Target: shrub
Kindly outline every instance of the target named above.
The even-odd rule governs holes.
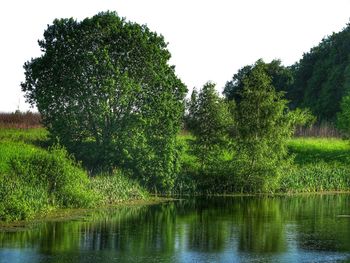
[[[232,117],[229,113],[229,104],[227,103],[221,98],[219,96],[215,90],[215,84],[207,82],[200,91],[198,97],[194,91],[190,104],[188,118],[190,123],[189,127],[191,132],[195,138],[191,146],[194,154],[198,159],[201,165],[201,169],[205,169],[209,166],[216,165],[222,155],[223,151],[229,148],[228,132],[233,123]]]
[[[337,114],[337,120],[336,125],[337,123],[337,128],[341,131],[346,138],[349,138],[350,136],[350,95],[347,95],[343,97],[340,103],[340,110]]]

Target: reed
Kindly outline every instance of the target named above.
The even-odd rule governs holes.
[[[306,127],[302,126],[296,128],[295,134],[294,132],[295,137],[308,137],[329,138],[341,138],[342,136],[341,132],[337,129],[333,123],[329,122],[325,122],[321,123],[315,124],[309,127]]]
[[[0,127],[5,128],[15,128],[20,129],[37,128],[42,126],[41,123],[41,117],[39,113],[27,112],[21,112],[17,111],[14,113],[0,113]]]

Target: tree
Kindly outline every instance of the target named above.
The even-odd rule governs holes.
[[[188,100],[186,100],[186,110],[184,118],[185,129],[190,131],[194,129],[196,125],[195,121],[195,117],[197,113],[198,93],[197,89],[195,88],[193,88],[190,99]]]
[[[350,135],[350,95],[347,95],[343,97],[341,102],[340,105],[340,112],[338,112],[337,117],[337,127],[343,132],[346,137],[349,137]]]
[[[266,75],[271,79],[271,83],[277,91],[284,91],[288,92],[290,86],[292,85],[293,81],[293,77],[291,69],[282,65],[280,60],[273,60],[269,63],[266,63],[261,59],[254,64],[259,64],[259,67],[261,67]],[[223,93],[227,100],[234,100],[238,103],[241,98],[241,93],[244,87],[243,80],[251,75],[255,65],[247,65],[240,69],[239,69],[237,73],[233,75],[232,80],[228,81],[225,86]],[[287,94],[288,99],[288,93]]]
[[[249,74],[242,77],[242,88],[239,93],[240,99],[237,103],[237,107],[235,113],[235,124],[237,132],[233,138],[235,142],[236,152],[234,163],[238,183],[241,187],[242,191],[253,192],[260,192],[273,191],[277,186],[283,168],[287,166],[292,159],[288,157],[287,144],[287,140],[292,136],[295,125],[301,122],[303,115],[302,111],[288,111],[287,102],[283,97],[283,92],[277,92],[272,84],[271,78],[267,75],[265,65],[258,60],[251,68]]]
[[[341,31],[330,35],[325,38],[316,46],[310,49],[310,51],[304,54],[302,58],[296,63],[292,67],[294,82],[289,91],[289,98],[295,107],[309,108],[313,114],[317,117],[319,122],[326,121],[335,122],[336,116],[340,109],[340,104],[343,96],[347,94],[350,88],[349,78],[350,74],[350,23]]]
[[[125,21],[113,12],[103,12],[79,22],[72,19],[57,19],[44,31],[44,39],[39,41],[39,46],[43,52],[42,56],[26,62],[24,66],[26,79],[22,84],[22,88],[28,101],[37,107],[43,118],[43,122],[53,138],[58,138],[61,143],[81,158],[81,153],[90,157],[90,165],[101,167],[131,169],[144,183],[150,187],[166,191],[172,187],[178,164],[176,136],[179,129],[184,108],[183,102],[186,87],[175,74],[174,67],[169,65],[170,54],[163,37],[151,32],[147,26]]]
[[[215,89],[215,84],[208,82],[203,87],[197,96],[195,91],[192,93],[191,102],[189,109],[189,116],[191,116],[191,121],[190,130],[195,137],[194,150],[195,155],[197,156],[201,164],[202,169],[206,166],[211,164],[221,158],[222,152],[228,145],[228,132],[233,120],[229,113],[229,104],[226,103],[223,98],[220,98]]]

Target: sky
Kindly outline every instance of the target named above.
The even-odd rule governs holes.
[[[168,48],[172,55],[170,63],[176,66],[176,73],[190,90],[194,87],[200,88],[208,81],[216,82],[218,91],[221,92],[225,84],[239,68],[253,63],[260,58],[267,62],[277,58],[285,65],[290,65],[299,60],[303,54],[319,43],[326,36],[343,29],[350,20],[350,0],[172,0],[62,0],[58,1],[44,0],[1,0],[0,8],[0,112],[12,112],[18,109],[22,111],[32,110],[25,101],[19,84],[24,80],[23,62],[42,55],[36,40],[42,39],[43,32],[54,19],[72,17],[78,20],[90,17],[99,12],[110,10],[131,21],[147,25],[151,30],[163,35],[169,44]]]

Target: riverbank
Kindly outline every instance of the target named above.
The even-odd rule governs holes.
[[[100,207],[88,208],[60,208],[50,212],[50,213],[43,215],[38,214],[29,220],[12,221],[8,222],[4,221],[0,221],[0,232],[13,232],[25,230],[29,229],[43,223],[48,222],[61,222],[81,220],[81,221],[88,220],[92,214],[101,213],[112,210],[117,209],[131,208],[133,207],[137,208],[145,206],[158,205],[167,202],[177,200],[172,198],[158,197],[153,196],[143,200],[138,199],[122,201],[117,203],[111,204],[106,204]]]
[[[101,173],[91,177],[83,167],[61,147],[57,146],[48,147],[47,133],[43,128],[37,129],[0,129],[0,221],[18,221],[32,219],[38,216],[46,216],[56,210],[63,208],[90,208],[134,200],[148,200],[150,194],[135,181],[125,176],[119,171],[115,171],[111,174]]]
[[[153,200],[149,192],[136,181],[117,169],[113,174],[101,173],[91,177],[83,167],[78,163],[63,149],[59,147],[49,147],[46,130],[42,128],[24,129],[17,129],[1,128],[0,133],[0,200],[0,221],[6,221],[11,222],[32,219],[38,217],[45,217],[62,208],[87,209],[118,204],[130,204],[130,202],[143,202],[147,203]],[[287,168],[279,180],[279,186],[276,193],[284,193],[288,194],[318,192],[348,192],[350,188],[350,144],[342,139],[294,138],[288,142],[289,151],[294,157],[294,162]],[[179,135],[179,140],[182,146],[181,163],[181,170],[175,181],[174,196],[185,195],[229,195],[233,193],[240,194],[235,185],[235,178],[230,169],[232,162],[230,153],[224,152],[216,169],[206,174],[200,171],[198,162],[190,150],[190,145],[193,138],[188,135]]]
[[[277,193],[326,192],[350,192],[350,142],[337,138],[303,138],[299,137],[288,140],[288,149],[293,161],[288,166],[284,167],[283,171],[280,176],[276,190]],[[190,145],[193,141],[193,137],[189,134],[182,134],[178,137],[183,147],[182,164],[182,172],[183,176],[177,186],[183,186],[177,188],[177,192],[186,192],[206,194],[221,194],[240,193],[239,187],[234,182],[240,180],[235,178],[234,170],[235,168],[232,159],[233,153],[226,151],[216,158],[220,161],[213,166],[214,170],[210,167],[201,170],[199,162],[191,151]]]

